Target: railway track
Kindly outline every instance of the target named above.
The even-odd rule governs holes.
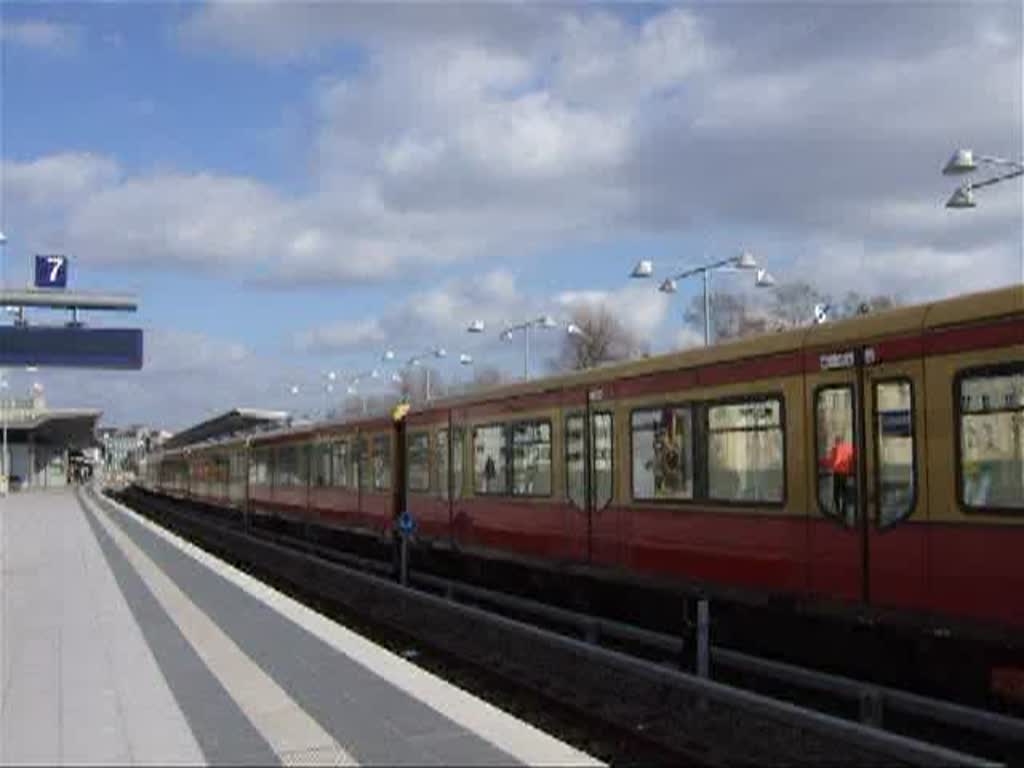
[[[688,673],[693,651],[675,637],[420,573],[413,573],[406,588],[391,579],[392,565],[327,548],[280,533],[246,531],[225,512],[215,519],[191,513],[186,505],[129,490],[119,499],[146,515],[308,600],[369,625],[371,636],[419,655],[415,660],[466,686],[494,693],[496,679],[505,687],[506,699],[497,703],[612,762],[680,762],[709,765],[756,762],[874,764],[1024,765],[1024,722],[1005,716],[719,648],[709,647],[710,677]]]

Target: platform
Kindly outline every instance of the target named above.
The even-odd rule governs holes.
[[[597,764],[591,757],[453,686],[220,561],[121,506],[62,491],[14,495],[0,501],[0,763],[208,764],[411,764],[422,765]]]

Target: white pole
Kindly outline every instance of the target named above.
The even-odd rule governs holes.
[[[0,418],[2,418],[2,449],[0,449],[0,455],[2,462],[0,474],[0,496],[6,496],[8,492],[9,477],[8,472],[7,421],[7,407],[6,402],[8,386],[4,370],[0,368]],[[0,231],[0,282],[0,291],[6,288],[6,268],[5,247],[7,240],[4,234]]]
[[[526,324],[524,328],[524,380],[529,380],[529,346],[530,324]]]
[[[0,456],[2,456],[2,472],[0,472],[0,496],[7,496],[9,481],[8,466],[7,425],[7,390],[8,386],[6,378],[4,378],[4,371],[0,368],[0,413],[2,420],[2,449],[0,449]]]
[[[711,310],[709,285],[710,279],[710,269],[703,270],[704,284],[704,337],[705,347],[710,346],[711,328],[711,320],[710,316]]]

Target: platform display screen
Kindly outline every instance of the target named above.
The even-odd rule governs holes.
[[[16,367],[25,366],[91,368],[131,370],[141,370],[143,362],[143,335],[141,329],[119,329],[101,328],[0,326],[0,367]]]

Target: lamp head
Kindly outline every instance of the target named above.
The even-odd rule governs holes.
[[[572,336],[578,336],[582,338],[586,338],[587,334],[575,323],[569,323],[566,329],[568,334]]]
[[[757,269],[757,263],[755,258],[751,252],[747,251],[743,251],[736,259],[736,266],[740,269]]]
[[[957,188],[948,200],[946,204],[946,208],[957,209],[967,209],[976,207],[973,191],[970,185],[968,184]]]
[[[439,347],[434,350],[434,355],[438,358],[445,358],[447,355],[447,350],[443,347]]]
[[[512,332],[506,328],[500,335],[500,339],[503,341],[511,341],[512,337]]]
[[[6,244],[7,240],[7,239],[3,232],[0,232],[0,245],[2,245]]]
[[[666,294],[673,294],[677,292],[677,284],[675,280],[671,279],[666,279],[659,285],[659,291]]]
[[[973,157],[973,153],[971,149],[958,148],[952,155],[942,171],[943,175],[961,175],[975,171],[977,167]]]
[[[765,269],[757,269],[755,286],[764,288],[773,287],[776,283],[775,278]]]
[[[395,352],[391,349],[387,349],[382,356],[382,360],[387,362],[388,361],[393,361],[395,358]]]
[[[473,359],[471,355],[467,353],[461,353],[460,356],[459,361],[461,365],[470,365],[473,363]]]
[[[538,326],[545,329],[552,329],[557,327],[557,323],[554,318],[549,315],[543,315],[542,317],[538,318],[537,323]]]
[[[485,325],[484,321],[478,319],[471,322],[467,329],[468,333],[483,333],[485,330]]]
[[[653,274],[653,262],[650,260],[639,260],[630,274],[632,278],[650,278]]]

